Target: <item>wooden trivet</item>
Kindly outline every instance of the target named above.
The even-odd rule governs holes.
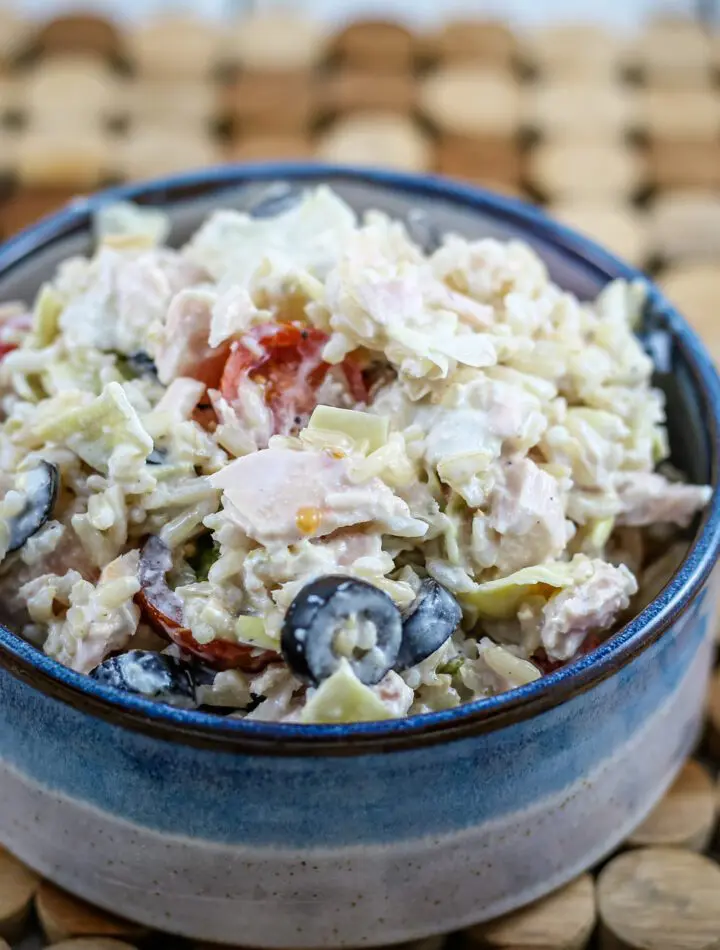
[[[39,921],[48,940],[52,943],[66,940],[76,937],[113,937],[134,939],[141,937],[148,932],[145,928],[102,911],[45,881],[38,890],[35,899],[35,905]]]
[[[600,874],[597,886],[598,905],[601,924],[600,933],[600,950],[716,950],[720,944],[720,867],[706,857],[682,850],[653,848],[629,852],[614,859]]]
[[[680,312],[697,330],[716,359],[720,358],[720,323],[717,318],[720,295],[720,270],[715,264],[687,263],[669,269],[660,275],[659,282],[668,297],[676,306]],[[711,718],[711,722],[715,722],[720,733],[720,711],[716,719]]]
[[[469,945],[487,950],[581,950],[586,947],[595,925],[596,910],[593,878],[588,873],[548,897],[525,908],[489,923],[470,928],[465,933]]]
[[[575,77],[564,77],[553,81],[535,83],[527,89],[524,97],[523,124],[546,139],[563,138],[574,142],[581,141],[598,142],[605,145],[620,141],[636,123],[636,101],[633,91],[618,84],[604,84],[584,81]]]
[[[25,926],[34,896],[40,884],[39,878],[5,850],[0,847],[0,937],[13,941],[20,936]]]
[[[642,133],[655,142],[692,142],[715,141],[720,133],[720,97],[711,88],[695,89],[663,89],[645,88],[637,91],[637,126]]]
[[[81,938],[64,940],[58,943],[53,944],[46,950],[136,950],[133,946],[123,941],[116,940],[111,938],[101,938],[90,937],[88,938]]]
[[[648,229],[644,214],[640,211],[620,202],[614,204],[606,201],[586,200],[568,200],[564,202],[550,204],[549,213],[566,225],[589,236],[615,254],[633,264],[641,266],[646,262],[649,255]]]
[[[471,136],[514,136],[519,128],[521,103],[520,88],[512,77],[503,73],[487,72],[467,67],[446,67],[435,71],[426,78],[420,87],[420,107],[427,118],[443,132]]]
[[[136,25],[128,34],[126,43],[129,57],[136,70],[142,75],[166,76],[195,78],[208,77],[217,66],[220,59],[223,35],[218,26],[209,19],[179,15],[156,16]]]
[[[542,76],[592,80],[599,82],[612,82],[616,77],[622,49],[622,39],[603,28],[587,23],[568,23],[533,30],[526,38],[522,48],[523,58],[528,65],[540,72]]]
[[[705,767],[695,761],[690,761],[685,766],[664,798],[639,827],[632,833],[626,843],[632,847],[651,846],[673,846],[701,852],[707,847],[715,827],[716,813],[716,789],[712,778]]]
[[[669,191],[660,194],[649,208],[648,223],[652,246],[652,253],[663,260],[671,263],[713,260],[720,262],[720,194],[711,190],[696,189]]]
[[[317,141],[317,153],[320,158],[330,163],[349,164],[354,162],[359,164],[381,166],[419,172],[428,170],[431,166],[431,150],[428,142],[422,131],[411,120],[401,116],[373,113],[366,113],[341,119]]]
[[[285,133],[301,133],[307,130],[312,119],[315,106],[315,84],[313,75],[307,70],[267,73],[246,71],[222,90],[223,113],[238,125],[242,131]]]
[[[417,85],[414,78],[409,74],[401,72],[369,72],[357,69],[343,69],[329,75],[318,90],[318,112],[324,117],[361,111],[388,111],[409,114],[415,108],[417,96]]]
[[[630,199],[639,189],[643,181],[643,163],[634,150],[624,146],[559,142],[549,142],[538,146],[531,154],[528,160],[528,176],[533,185],[550,200],[574,199],[578,198],[622,201]]]
[[[332,53],[344,64],[373,71],[409,71],[413,68],[416,50],[416,39],[411,31],[399,23],[389,20],[373,19],[354,21],[337,34],[331,44]]]
[[[469,19],[448,21],[440,30],[428,38],[427,51],[443,63],[464,64],[485,69],[490,68],[502,70],[510,69],[517,52],[517,42],[513,33],[505,23],[487,20]]]
[[[650,142],[646,154],[648,182],[656,188],[689,188],[696,187],[707,189],[720,188],[720,139],[710,141],[690,141],[686,142],[656,141]]]
[[[239,20],[233,31],[225,48],[225,55],[230,62],[236,63],[244,69],[261,72],[292,72],[313,69],[325,55],[328,39],[326,28],[319,19],[279,11],[259,14]]]

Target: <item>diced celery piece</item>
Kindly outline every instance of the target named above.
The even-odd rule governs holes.
[[[340,723],[382,720],[392,718],[391,713],[376,694],[356,677],[348,661],[343,659],[338,668],[328,679],[324,680],[302,711],[302,721],[306,723]]]
[[[240,615],[237,619],[235,626],[235,633],[238,640],[242,643],[246,643],[259,648],[273,650],[277,650],[279,645],[277,640],[268,634],[263,619],[259,617],[250,615]]]
[[[369,453],[375,451],[387,443],[389,425],[386,418],[361,411],[318,405],[313,412],[308,424],[308,428],[325,431],[339,432],[351,438],[357,446]]]
[[[481,618],[501,620],[514,617],[522,601],[535,594],[540,594],[548,588],[556,590],[570,586],[577,581],[577,571],[572,563],[542,564],[525,568],[503,578],[477,585],[473,591],[458,595],[461,601],[475,608]]]

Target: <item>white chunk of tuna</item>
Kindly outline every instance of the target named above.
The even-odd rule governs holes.
[[[222,489],[226,514],[239,525],[249,537],[266,546],[296,543],[304,538],[325,536],[344,526],[374,523],[389,534],[419,538],[427,532],[427,524],[411,517],[408,506],[377,477],[361,483],[353,483],[349,461],[344,458],[338,459],[325,452],[301,452],[277,448],[268,448],[236,460],[209,479],[213,486]]]
[[[634,577],[625,565],[615,566],[594,558],[590,563],[592,567],[589,577],[553,596],[544,607],[540,627],[540,639],[550,659],[565,661],[572,658],[589,633],[599,630],[606,630],[612,625],[619,613],[628,607],[631,597],[637,592],[638,586]]]
[[[497,567],[504,573],[511,573],[524,567],[556,559],[560,556],[573,532],[572,526],[565,518],[561,488],[557,480],[527,458],[505,461],[501,468],[491,495],[489,513],[477,512],[473,521],[472,546],[474,559],[482,568]]]
[[[185,289],[174,296],[169,306],[160,342],[156,349],[155,360],[160,381],[166,385],[176,378],[183,376],[197,379],[210,386],[216,385],[228,353],[227,346],[212,348],[209,343],[212,309],[216,297],[212,292],[202,289]]]
[[[618,473],[614,486],[618,495],[620,506],[620,511],[617,517],[617,524],[640,526],[662,523],[671,523],[686,527],[696,513],[706,506],[713,492],[710,487],[671,482],[661,475],[656,473],[636,472]]]

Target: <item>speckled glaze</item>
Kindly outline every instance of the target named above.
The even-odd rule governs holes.
[[[71,891],[145,924],[195,937],[267,948],[364,946],[400,942],[472,924],[530,901],[574,876],[613,848],[641,820],[671,781],[697,737],[711,656],[716,597],[720,507],[716,492],[684,564],[654,603],[607,644],[572,665],[508,695],[400,722],[310,727],[243,722],[159,707],[68,672],[0,627],[0,840],[29,864]],[[381,207],[398,216],[415,207],[426,208],[440,227],[469,235],[520,236],[537,246],[558,282],[584,297],[594,296],[610,277],[639,275],[601,250],[521,204],[438,180],[337,168],[265,166],[224,169],[110,193],[172,207],[175,239],[185,238],[212,205],[248,205],[264,181],[329,181],[358,208]],[[674,458],[695,479],[716,481],[720,382],[700,342],[653,288],[642,334],[658,365],[658,383],[667,390]],[[75,205],[0,248],[0,299],[29,294],[63,256],[87,248],[89,214],[108,194]]]

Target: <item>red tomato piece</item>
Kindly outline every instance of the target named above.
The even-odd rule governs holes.
[[[264,384],[265,400],[272,412],[275,433],[290,434],[303,427],[317,404],[316,392],[331,368],[322,358],[321,354],[328,337],[323,331],[294,323],[264,325],[252,329],[235,345],[225,366],[220,385],[221,394],[231,405],[236,399],[245,379]],[[351,394],[357,401],[365,401],[367,394],[360,365],[348,357],[342,365]]]
[[[138,573],[141,589],[136,595],[135,599],[145,619],[159,635],[177,644],[181,649],[194,655],[211,667],[218,670],[240,669],[246,672],[258,672],[279,657],[275,652],[266,650],[259,651],[251,646],[220,639],[203,644],[197,642],[189,629],[182,625],[182,605],[177,595],[168,587],[165,575],[173,564],[169,549],[158,537],[152,536],[147,539],[141,552]]]

